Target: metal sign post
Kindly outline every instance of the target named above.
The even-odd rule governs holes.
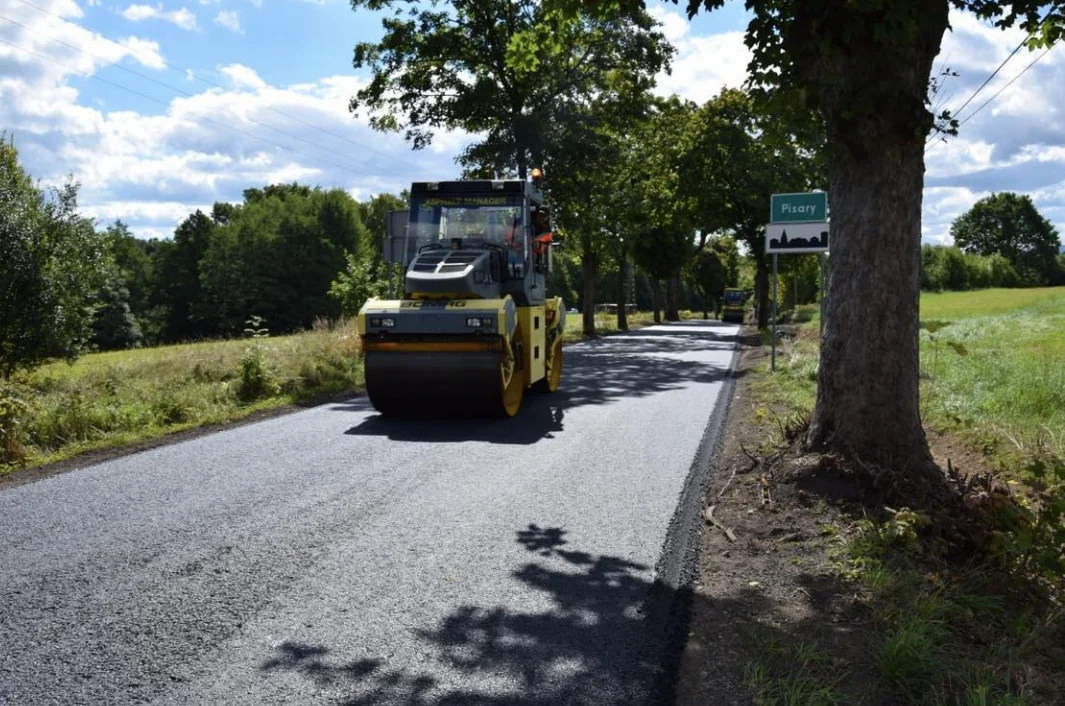
[[[773,311],[771,351],[771,370],[776,371],[776,358],[778,303],[778,254],[818,253],[820,262],[821,316],[820,324],[823,331],[824,321],[824,255],[829,249],[829,229],[826,192],[771,194],[771,207],[770,222],[766,228],[766,241],[765,252],[773,255]]]
[[[776,332],[778,308],[777,302],[778,290],[778,257],[777,253],[773,253],[773,300],[772,323],[772,329],[771,333],[772,337],[771,352],[771,370],[775,372],[776,368],[775,364],[776,358]]]

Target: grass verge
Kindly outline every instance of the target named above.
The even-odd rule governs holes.
[[[53,363],[15,377],[0,389],[0,476],[17,469],[66,459],[93,450],[122,446],[202,426],[238,420],[258,412],[356,388],[363,384],[358,340],[351,322],[330,329],[322,327],[299,335],[209,342],[86,355],[73,364]]]
[[[1033,457],[1048,454],[1059,458],[1065,455],[1065,330],[1065,287],[1024,290],[998,290],[921,295],[922,327],[922,417],[936,433],[956,433],[979,452],[995,470],[1018,482],[1017,471],[1028,466]],[[756,389],[765,402],[764,407],[783,415],[804,413],[813,408],[818,364],[818,323],[816,317],[799,327],[792,327],[779,347],[777,374],[762,377]],[[758,372],[768,372],[768,365],[762,364]]]
[[[567,313],[566,327],[563,340],[567,343],[578,342],[587,338],[583,332],[583,322],[582,313]],[[595,318],[595,328],[597,336],[615,334],[619,332],[616,314],[596,313]],[[628,327],[632,330],[654,325],[653,312],[637,311],[627,317]],[[679,312],[682,320],[689,320],[702,317],[698,313],[685,310]]]
[[[701,584],[695,603],[692,640],[679,703],[753,703],[763,706],[848,704],[942,706],[1059,706],[1065,703],[1065,466],[1060,445],[1061,426],[1056,371],[1046,371],[1042,360],[1060,350],[1065,289],[1017,292],[1012,310],[1004,302],[1013,292],[977,293],[973,310],[960,315],[959,294],[922,299],[923,319],[950,323],[924,328],[922,349],[923,397],[934,454],[944,461],[947,492],[941,502],[911,507],[877,481],[876,472],[833,457],[803,454],[800,437],[814,401],[817,366],[817,324],[792,327],[780,348],[777,374],[768,373],[768,352],[755,334],[750,337],[718,472],[706,500],[716,522],[704,532]],[[737,647],[734,664],[717,649],[698,649],[733,641]],[[743,688],[743,697],[727,698],[729,683]],[[720,527],[728,527],[737,540],[727,539]]]

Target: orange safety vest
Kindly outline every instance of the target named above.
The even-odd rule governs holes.
[[[546,251],[553,239],[553,232],[548,232],[539,236],[535,239],[536,243],[536,251],[538,255],[542,254]]]

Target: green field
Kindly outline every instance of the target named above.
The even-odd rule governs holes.
[[[1065,453],[1065,288],[997,289],[970,292],[926,293],[921,296],[921,317],[926,326],[935,321],[941,326],[933,334],[922,330],[922,412],[925,420],[937,429],[957,431],[1000,463],[1009,463],[1017,454],[1028,455],[1040,447],[1059,455]],[[758,387],[764,398],[796,411],[808,409],[813,406],[817,364],[816,323],[806,324],[796,341],[784,345],[777,375],[762,380]]]

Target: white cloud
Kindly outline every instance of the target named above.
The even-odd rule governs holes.
[[[77,74],[91,74],[126,56],[151,68],[160,64],[158,45],[143,38],[130,37],[115,45],[88,31],[37,13],[11,11],[11,17],[44,34],[61,37],[74,46],[85,46],[98,58],[73,50],[62,50],[27,32],[0,25],[0,38],[55,58],[56,64],[0,44],[0,124],[11,131],[25,167],[45,184],[59,184],[71,173],[82,184],[78,204],[85,213],[105,223],[121,217],[141,237],[169,237],[178,223],[196,208],[206,208],[216,201],[239,201],[245,188],[295,180],[367,196],[385,191],[397,193],[415,180],[455,178],[459,173],[452,150],[412,152],[399,135],[380,135],[347,111],[347,99],[365,83],[352,75],[328,76],[296,86],[272,86],[247,65],[231,64],[219,68],[231,88],[211,87],[187,97],[174,97],[158,115],[118,109],[121,99],[103,103],[83,97],[68,80]],[[54,12],[75,18],[78,7],[70,0],[37,0]],[[463,137],[443,134],[438,144],[461,147]],[[201,90],[201,85],[181,82],[185,91]]]
[[[218,69],[230,79],[233,84],[238,87],[246,87],[256,89],[261,89],[266,87],[266,82],[262,80],[254,70],[242,64],[231,64]]]
[[[664,35],[669,42],[675,44],[682,40],[690,31],[690,21],[678,13],[659,6],[654,6],[649,9],[649,14],[658,22],[662,25],[659,29]]]
[[[254,7],[258,9],[262,7],[262,0],[250,0],[250,2]]]
[[[148,5],[134,4],[129,6],[121,13],[124,18],[133,22],[138,22],[149,19],[160,19],[186,30],[193,30],[197,27],[195,14],[185,7],[169,12],[163,10],[162,5],[158,5],[154,7]]]
[[[156,42],[132,36],[113,42],[76,24],[73,20],[82,17],[82,10],[71,0],[41,0],[41,7],[51,15],[25,4],[10,4],[4,11],[4,16],[20,24],[0,23],[0,38],[11,44],[0,44],[0,60],[4,68],[0,72],[0,83],[20,82],[59,81],[71,73],[92,74],[101,66],[121,61],[128,57],[147,68],[159,69],[166,65]]]
[[[660,29],[677,49],[670,74],[662,73],[657,77],[656,93],[665,96],[676,94],[684,98],[701,103],[715,96],[725,87],[738,88],[745,82],[751,54],[743,42],[743,32],[738,31],[707,35],[692,35],[690,29],[690,22],[678,12],[657,6],[650,9],[653,17],[663,25]]]
[[[243,30],[241,26],[238,13],[235,11],[220,11],[214,19],[214,23],[238,34],[243,34]]]
[[[166,64],[160,52],[159,43],[146,40],[131,36],[120,40],[120,44],[129,49],[131,55],[139,62],[146,67],[158,70],[165,68]]]
[[[1061,176],[1065,171],[1065,93],[1052,87],[1065,85],[1065,53],[1056,47],[1021,76],[1022,70],[1039,55],[1022,48],[973,99],[978,88],[1021,42],[1025,33],[1017,28],[1003,31],[972,15],[955,11],[950,14],[953,31],[946,33],[935,68],[936,73],[948,67],[959,75],[945,77],[941,93],[932,101],[937,110],[948,109],[964,122],[957,137],[934,141],[926,151],[926,183],[923,219],[923,237],[932,242],[949,242],[949,224],[980,198],[993,192],[1012,191],[1030,195],[1061,232],[1065,230],[1065,189],[1061,189]]]

